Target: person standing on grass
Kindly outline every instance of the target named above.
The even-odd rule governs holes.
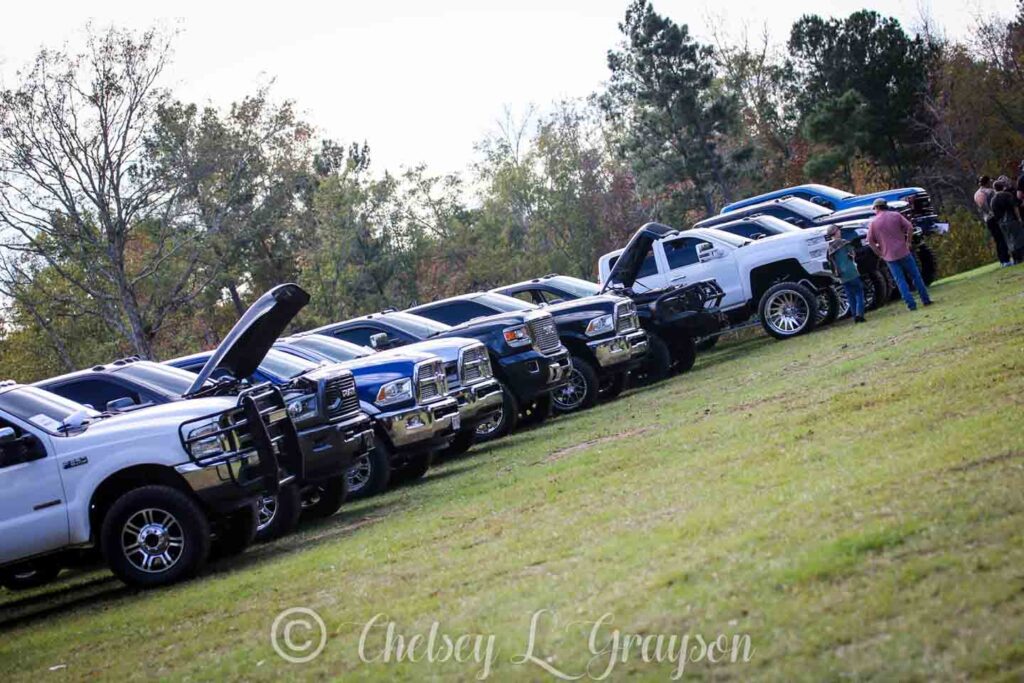
[[[983,175],[978,180],[979,187],[974,196],[974,200],[985,224],[996,246],[997,257],[1003,267],[1011,265],[1009,252],[1000,225],[991,208],[991,202],[996,192],[992,186],[992,180],[988,175]]]
[[[890,211],[885,199],[880,198],[875,200],[872,207],[877,215],[870,222],[866,239],[868,246],[881,258],[885,261],[909,310],[914,311],[917,305],[908,283],[908,279],[912,282],[918,293],[924,306],[928,306],[932,303],[926,287],[910,248],[913,236],[913,226],[903,215],[896,211]]]
[[[996,180],[995,187],[996,193],[991,202],[991,208],[1003,236],[1011,259],[1014,264],[1024,263],[1024,223],[1018,203],[1005,180]]]
[[[865,296],[863,284],[855,260],[855,254],[853,246],[848,242],[842,239],[839,225],[831,225],[828,230],[829,258],[844,288],[850,308],[850,314],[855,324],[866,322],[864,317],[865,307]]]

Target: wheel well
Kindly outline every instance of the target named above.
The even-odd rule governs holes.
[[[750,272],[751,297],[752,301],[758,302],[765,291],[775,284],[786,281],[797,281],[807,278],[807,274],[797,259],[787,259],[757,267]]]
[[[574,337],[563,337],[560,339],[572,356],[578,356],[592,363],[596,362],[594,355],[585,342]]]
[[[181,491],[190,496],[194,495],[191,488],[179,474],[168,467],[150,464],[134,466],[119,471],[106,478],[94,492],[90,504],[89,512],[90,518],[90,530],[95,540],[103,519],[111,505],[123,494],[133,489],[149,485],[164,485]]]

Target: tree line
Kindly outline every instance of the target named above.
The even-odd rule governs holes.
[[[214,345],[251,300],[276,283],[296,280],[314,295],[301,323],[308,326],[553,272],[593,278],[597,259],[649,219],[684,227],[735,199],[799,182],[824,182],[859,191],[914,184],[926,186],[954,228],[938,246],[944,275],[992,260],[986,235],[973,213],[971,200],[977,175],[1014,174],[1024,137],[1024,0],[1012,21],[982,23],[966,41],[948,41],[926,28],[912,36],[897,20],[864,10],[839,19],[805,15],[794,24],[784,47],[766,38],[703,42],[644,0],[631,1],[619,26],[622,40],[607,52],[608,81],[587,99],[557,102],[520,119],[508,114],[477,147],[476,162],[459,174],[439,175],[422,165],[397,171],[376,169],[368,145],[325,139],[297,113],[296,103],[276,100],[266,87],[224,109],[182,101],[162,84],[175,36],[162,30],[91,29],[81,51],[42,49],[0,98],[0,376],[29,381],[130,354],[160,359]]]

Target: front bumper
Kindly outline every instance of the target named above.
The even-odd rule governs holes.
[[[548,355],[532,350],[499,359],[510,390],[515,394],[515,398],[523,405],[527,404],[550,391],[557,389],[567,383],[571,367],[571,362],[568,351],[564,350]]]
[[[647,334],[642,330],[635,331],[615,336],[611,338],[589,342],[587,344],[601,368],[607,368],[640,358],[646,354],[648,349]]]
[[[392,446],[396,449],[438,446],[443,448],[444,442],[460,429],[461,423],[459,407],[455,398],[446,398],[424,405],[377,415],[376,420],[386,434]]]
[[[373,448],[373,432],[371,419],[362,412],[355,417],[333,423],[323,423],[297,432],[304,462],[303,473],[303,481],[317,481],[334,477],[345,472],[355,460]]]
[[[502,406],[503,399],[501,386],[497,380],[490,378],[471,385],[454,390],[448,395],[457,401],[462,429],[474,428],[479,423],[484,421],[499,410]]]
[[[174,468],[202,502],[206,508],[217,514],[226,514],[250,504],[265,493],[265,485],[262,472],[259,465],[259,455],[253,454],[248,456],[226,460],[214,465],[201,465],[191,462],[179,465]]]

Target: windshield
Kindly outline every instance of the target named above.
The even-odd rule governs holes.
[[[601,288],[598,284],[570,276],[559,276],[557,277],[548,279],[547,282],[561,290],[576,297],[584,297],[593,296],[599,294]]]
[[[144,385],[154,389],[159,393],[168,393],[178,396],[183,396],[189,390],[196,379],[196,374],[180,368],[156,363],[141,362],[130,364],[118,370],[119,374],[129,377]],[[208,387],[212,382],[206,382]]]
[[[751,240],[714,228],[707,228],[714,236],[715,238],[732,246],[737,247],[741,247],[751,242]]]
[[[485,293],[475,297],[474,300],[494,309],[500,312],[516,312],[527,310],[535,309],[540,307],[535,304],[501,294],[493,293]]]
[[[386,313],[382,318],[402,331],[417,339],[426,339],[441,334],[450,330],[450,326],[416,315],[400,312]]]
[[[291,379],[317,368],[320,364],[281,351],[277,349],[270,349],[259,366],[259,370],[265,374],[284,380]]]
[[[798,198],[790,198],[785,201],[783,205],[801,217],[813,220],[832,213],[832,209]]]
[[[372,355],[375,353],[372,349],[342,340],[317,334],[296,338],[291,343],[315,352],[334,362],[342,362]]]
[[[0,408],[29,423],[52,434],[64,434],[62,428],[68,418],[77,414],[89,418],[99,418],[101,413],[52,393],[30,386],[22,386],[0,395]],[[85,419],[82,424],[89,420]]]

